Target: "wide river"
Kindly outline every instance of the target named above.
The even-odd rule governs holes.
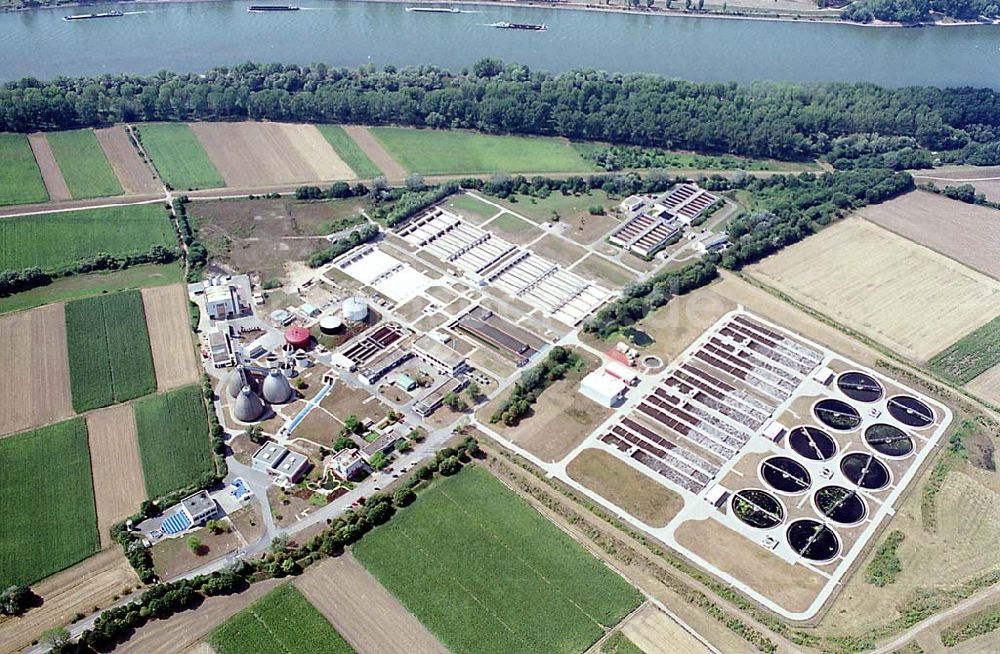
[[[620,72],[649,72],[699,81],[793,80],[798,81],[868,81],[889,86],[924,84],[940,86],[970,85],[1000,88],[1000,26],[904,28],[867,28],[849,25],[648,16],[598,12],[489,6],[468,7],[462,14],[408,13],[401,4],[313,0],[296,0],[304,9],[298,12],[248,13],[246,2],[104,5],[0,14],[0,80],[123,72],[147,74],[160,70],[195,71],[246,61],[302,63],[323,62],[333,66],[434,64],[458,70],[487,55],[554,71],[585,66]],[[130,13],[120,18],[68,22],[61,19],[64,14],[109,10],[114,7]],[[548,23],[548,32],[531,32],[491,28],[487,24],[497,21]]]

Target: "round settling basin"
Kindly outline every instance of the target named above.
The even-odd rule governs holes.
[[[889,484],[890,476],[888,468],[872,454],[856,452],[846,455],[841,461],[840,468],[843,474],[855,485],[868,490],[877,490],[885,488]]]
[[[734,495],[732,501],[732,509],[735,516],[742,522],[752,527],[760,529],[768,529],[777,526],[783,522],[785,514],[784,509],[780,501],[772,494],[760,489],[744,489]]]
[[[789,527],[786,534],[789,544],[795,552],[804,558],[819,563],[828,562],[836,557],[840,549],[839,539],[833,530],[817,521],[809,519],[794,521]]]
[[[834,457],[838,449],[835,440],[826,432],[818,428],[810,426],[798,426],[791,431],[789,437],[789,444],[792,450],[801,456],[810,460],[823,461],[828,460]]]
[[[854,400],[868,403],[878,401],[883,395],[884,389],[874,377],[865,373],[854,371],[841,374],[837,380],[837,386],[845,395]]]
[[[760,470],[761,478],[770,486],[780,492],[790,494],[798,494],[807,491],[811,485],[811,477],[803,465],[788,457],[777,456],[766,459],[762,462]]]
[[[843,401],[834,399],[823,399],[814,406],[813,411],[817,419],[825,425],[837,431],[850,431],[858,427],[861,423],[861,416],[855,408]]]
[[[906,456],[914,451],[914,443],[912,438],[902,430],[892,425],[881,423],[868,427],[865,431],[865,441],[870,448],[883,455],[896,458]]]
[[[888,409],[892,417],[905,425],[916,428],[923,428],[933,424],[935,417],[933,410],[925,403],[911,396],[899,395],[888,399]]]
[[[863,499],[855,491],[839,486],[831,485],[819,489],[814,496],[814,501],[818,512],[830,520],[845,525],[853,525],[861,522],[867,516],[867,506]]]

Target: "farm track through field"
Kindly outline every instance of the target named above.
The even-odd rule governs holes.
[[[188,310],[188,301],[184,285],[173,285],[161,287],[142,289],[142,296],[157,382],[157,389],[161,392],[198,381],[199,371],[192,340]]]
[[[110,535],[110,528],[114,523],[131,515],[147,497],[136,435],[136,426],[131,403],[88,413],[87,420],[95,499],[102,548],[115,547]]]
[[[447,654],[447,649],[348,552],[338,557],[327,560],[312,567],[294,583],[309,601],[360,654]],[[384,629],[389,623],[394,627],[391,631]]]
[[[70,191],[58,165],[51,147],[44,133],[32,133],[28,137],[29,142],[42,176],[50,201],[62,201],[71,199]]]
[[[123,125],[116,125],[111,128],[95,129],[95,134],[108,160],[126,193],[130,195],[156,194],[161,191],[161,186],[152,169],[147,163],[142,160],[132,143]]]
[[[58,303],[0,317],[0,358],[7,363],[5,373],[0,378],[0,436],[47,424],[73,415],[70,387],[66,333],[63,303]]]
[[[358,125],[344,125],[343,129],[357,144],[378,168],[382,170],[386,177],[390,180],[403,180],[408,175],[408,171],[390,155],[386,149],[376,140],[367,127]]]

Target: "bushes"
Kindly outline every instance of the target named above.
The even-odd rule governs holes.
[[[455,182],[450,182],[427,190],[417,191],[407,191],[402,194],[391,209],[386,210],[380,206],[375,212],[376,219],[382,221],[389,227],[393,227],[459,191],[460,185]]]
[[[879,587],[894,583],[898,574],[902,570],[900,560],[897,555],[897,549],[899,545],[905,538],[905,534],[898,530],[894,530],[888,536],[883,544],[877,549],[873,558],[866,569],[866,582]]]
[[[490,418],[490,422],[494,424],[502,421],[506,426],[516,426],[527,413],[544,390],[554,382],[562,378],[569,369],[578,366],[583,362],[579,355],[561,346],[554,346],[541,363],[523,373],[520,380],[514,384],[510,394],[500,405]]]
[[[965,641],[975,637],[993,632],[1000,627],[1000,608],[994,607],[973,614],[942,630],[941,635],[941,642],[946,647],[953,647]]]
[[[338,239],[331,244],[331,246],[312,255],[308,261],[308,265],[313,268],[322,266],[355,247],[373,240],[379,233],[379,228],[375,225],[367,224],[353,231],[345,237]]]
[[[362,197],[368,194],[369,190],[364,184],[360,182],[353,187],[349,186],[346,182],[336,182],[332,186],[325,190],[321,189],[316,186],[302,186],[297,188],[295,192],[295,199],[300,200],[343,199],[354,197]]]

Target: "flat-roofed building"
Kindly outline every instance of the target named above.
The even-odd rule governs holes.
[[[610,375],[622,381],[629,386],[633,386],[639,382],[639,377],[635,370],[616,361],[612,361],[605,365],[605,371]]]
[[[331,467],[336,475],[345,480],[349,480],[362,471],[365,467],[365,462],[361,457],[358,449],[354,448],[348,448],[335,453],[332,458],[332,463]]]
[[[186,497],[181,500],[181,509],[193,524],[198,524],[211,518],[217,514],[217,505],[207,491],[203,490]]]
[[[386,453],[390,452],[394,447],[397,440],[398,436],[394,430],[390,429],[381,434],[373,441],[360,450],[360,456],[365,462],[370,464],[373,457],[379,452]]]
[[[360,369],[359,374],[360,379],[367,384],[371,385],[375,383],[384,376],[384,375],[408,360],[413,356],[412,352],[405,348],[401,347],[383,352],[370,360]]]
[[[432,414],[443,402],[445,397],[451,393],[457,393],[464,389],[469,380],[463,375],[459,375],[446,380],[440,383],[414,402],[413,407],[414,411],[419,415],[426,417]]]
[[[212,320],[224,320],[235,317],[240,314],[240,305],[236,289],[232,286],[228,284],[208,286],[205,291],[206,312]]]
[[[229,338],[226,331],[218,330],[214,330],[208,333],[208,342],[210,357],[215,368],[222,368],[232,364],[232,355]]]
[[[623,401],[628,388],[624,381],[598,370],[590,373],[581,380],[579,390],[583,395],[605,407],[613,407],[618,405]]]
[[[275,443],[266,443],[253,455],[252,468],[266,473],[280,482],[296,484],[305,473],[309,466],[308,459],[303,455],[289,450]]]
[[[419,358],[433,367],[441,374],[456,375],[467,367],[464,357],[456,351],[427,334],[416,339],[411,347],[412,352]]]

